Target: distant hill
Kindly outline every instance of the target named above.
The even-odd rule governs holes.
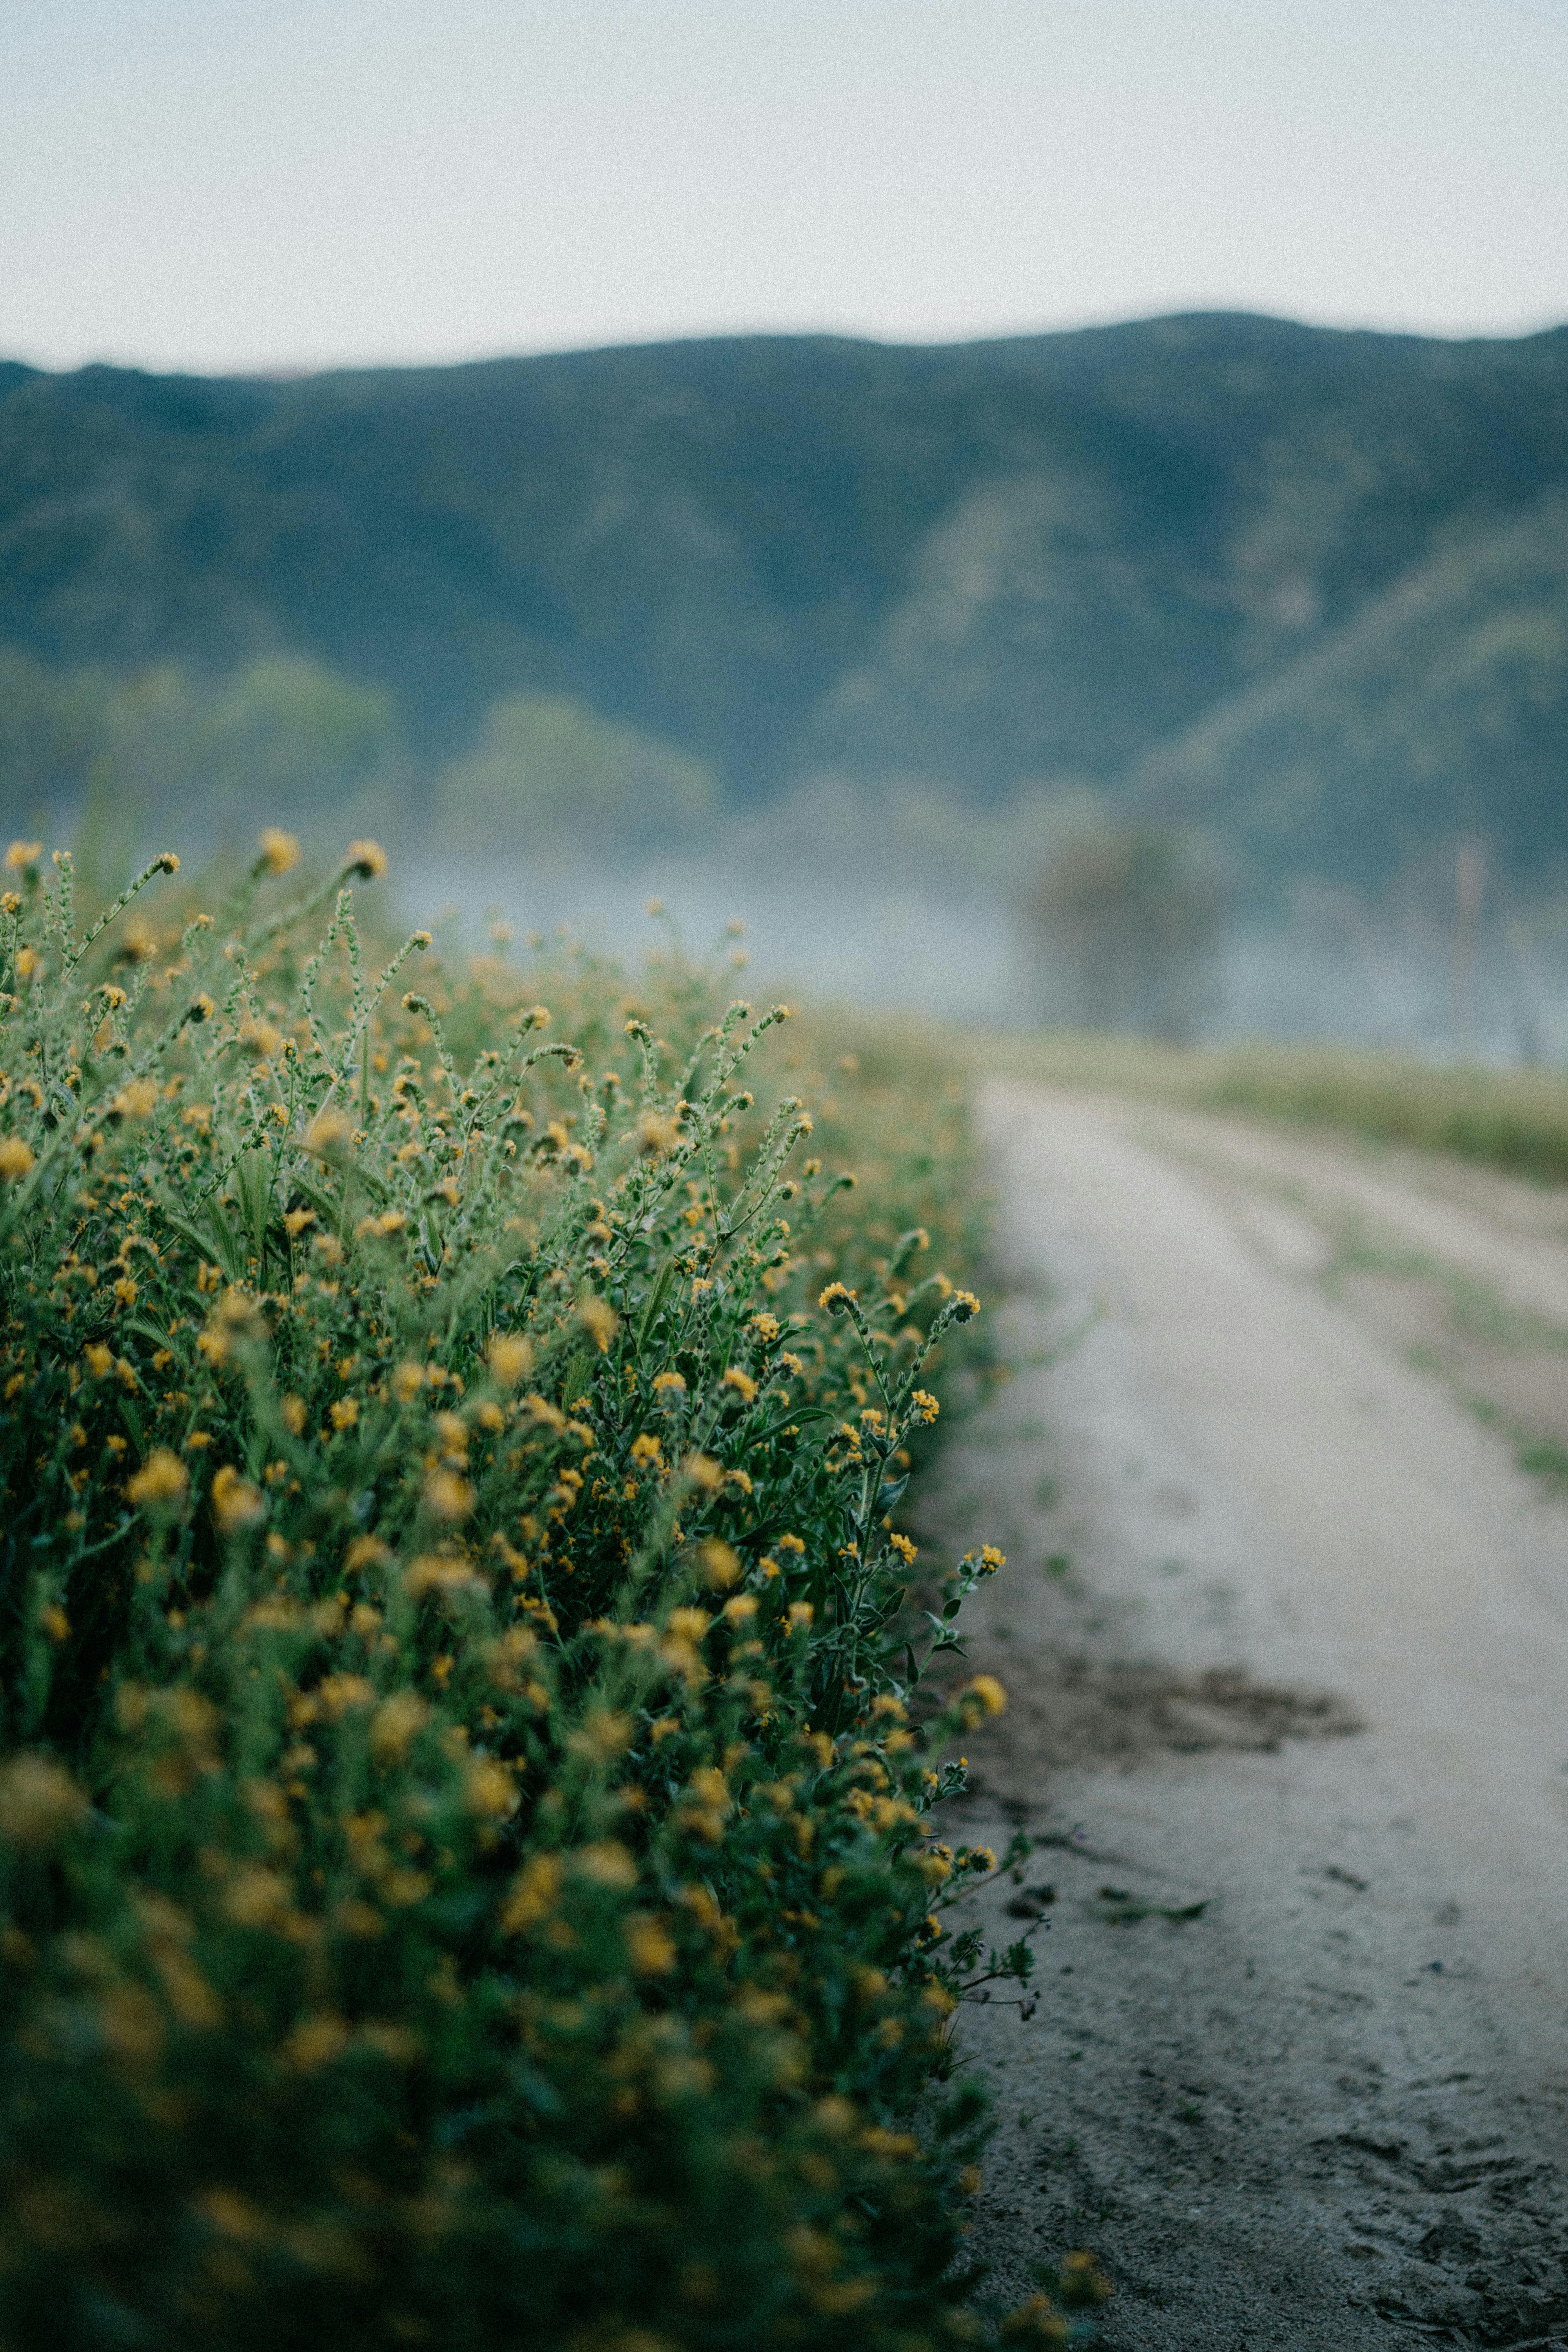
[[[1070,781],[1220,832],[1264,875],[1310,869],[1373,880],[1431,840],[1474,829],[1522,875],[1568,860],[1568,331],[1467,343],[1311,330],[1265,318],[1211,315],[934,350],[798,337],[715,340],[447,368],[333,373],[289,381],[169,379],[96,366],[66,375],[0,366],[0,635],[23,696],[174,667],[220,681],[260,660],[316,664],[342,683],[336,736],[359,743],[384,708],[405,776],[482,754],[498,708],[584,710],[657,745],[660,774],[713,772],[730,805],[755,803],[824,771],[984,804]],[[51,718],[64,774],[92,727]]]

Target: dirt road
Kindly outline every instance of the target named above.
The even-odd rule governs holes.
[[[977,1612],[973,1656],[1008,1684],[1010,1712],[973,1755],[982,1780],[961,1832],[1005,1837],[1016,1822],[1047,1842],[986,1907],[998,1932],[1032,1935],[1039,1963],[1037,2010],[971,2011],[968,2044],[996,2079],[1004,2121],[974,2236],[1004,2303],[1021,2301],[1037,2258],[1087,2242],[1118,2281],[1105,2340],[1124,2352],[1335,2352],[1406,2343],[1568,2347],[1568,1501],[1517,1456],[1553,1465],[1568,1423],[1568,1199],[1458,1167],[1192,1114],[995,1085],[982,1105],[999,1202],[997,1255],[1018,1375],[955,1445],[932,1531],[995,1538],[1011,1557]]]

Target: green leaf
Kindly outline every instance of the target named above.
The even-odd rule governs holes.
[[[668,1259],[661,1267],[647,1300],[637,1328],[636,1346],[639,1352],[646,1344],[675,1276],[676,1267],[674,1259]]]
[[[259,1270],[265,1272],[268,1221],[274,1174],[272,1160],[266,1152],[255,1147],[241,1153],[235,1167],[235,1181],[246,1232]]]
[[[243,1271],[243,1259],[239,1242],[215,1200],[207,1202],[202,1211],[203,1225],[164,1210],[162,1220],[204,1260],[217,1263],[232,1280],[238,1280]]]
[[[832,1421],[837,1416],[826,1408],[807,1408],[789,1411],[750,1436],[749,1444],[760,1446],[787,1428],[817,1421]]]

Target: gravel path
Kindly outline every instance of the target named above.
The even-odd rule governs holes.
[[[974,2235],[1006,2304],[1029,2292],[1031,2263],[1072,2243],[1094,2246],[1118,2283],[1104,2340],[1118,2352],[1312,2352],[1407,2344],[1568,2347],[1568,1507],[1468,1406],[1430,1349],[1414,1365],[1397,1284],[1452,1300],[1489,1278],[1520,1326],[1492,1342],[1527,1354],[1547,1420],[1564,1370],[1554,1336],[1568,1203],[1524,1186],[1184,1114],[994,1085],[982,1106],[999,1200],[998,1266],[1019,1373],[955,1445],[932,1531],[995,1537],[1011,1557],[977,1612],[973,1657],[1009,1685],[1010,1712],[973,1753],[981,1785],[955,1832],[1005,1837],[1016,1822],[1045,1839],[1022,1877],[987,1899],[997,1930],[1032,1936],[1040,1964],[1038,2008],[970,2011],[969,2047],[996,2079],[1004,2120]],[[1342,1284],[1345,1216],[1376,1222],[1384,1272],[1360,1292]]]

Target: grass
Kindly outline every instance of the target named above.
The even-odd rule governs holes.
[[[98,2347],[567,2347],[567,2352],[914,2352],[988,2340],[958,2260],[984,2100],[954,2067],[949,2021],[963,1995],[1030,1962],[944,1928],[942,1912],[996,1860],[942,1842],[932,1809],[963,1782],[945,1747],[1004,1700],[986,1676],[931,1693],[964,1596],[1000,1559],[984,1549],[919,1571],[896,1515],[927,1453],[975,1299],[954,1282],[977,1238],[958,1074],[910,1043],[805,1041],[771,1109],[754,1095],[783,1029],[672,958],[635,977],[582,957],[525,971],[498,954],[431,971],[426,936],[371,955],[354,891],[384,861],[362,843],[321,887],[291,899],[294,843],[271,833],[250,870],[209,910],[159,861],[84,931],[68,863],[16,844],[0,912],[0,2338]],[[1071,2257],[1053,2288],[1000,2324],[1008,2341],[1062,2342],[1099,2274]]]
[[[1553,1071],[1433,1066],[1398,1055],[1339,1048],[1259,1044],[1202,1051],[1131,1038],[1048,1032],[1020,1045],[988,1049],[1006,1067],[1053,1084],[1124,1093],[1198,1108],[1233,1111],[1353,1133],[1370,1140],[1443,1152],[1549,1184],[1568,1182],[1568,1078]]]

